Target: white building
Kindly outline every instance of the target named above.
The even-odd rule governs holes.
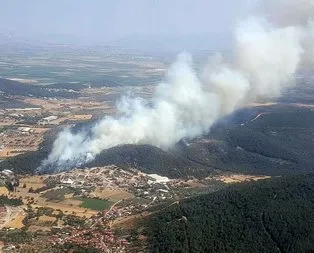
[[[146,176],[148,176],[150,180],[149,179],[148,183],[166,183],[170,181],[171,180],[167,177],[165,177],[155,174],[149,174]]]
[[[46,117],[42,119],[37,123],[40,125],[44,125],[49,124],[54,120],[55,120],[59,118],[56,116],[48,116],[50,117]]]

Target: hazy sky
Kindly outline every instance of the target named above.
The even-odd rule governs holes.
[[[61,38],[77,38],[77,40],[84,40],[90,43],[110,41],[125,36],[171,36],[201,34],[218,34],[223,35],[229,33],[237,18],[244,14],[248,8],[250,0],[136,0],[26,0],[1,0],[0,6],[1,10],[0,21],[0,32],[8,32],[31,39],[58,37]]]

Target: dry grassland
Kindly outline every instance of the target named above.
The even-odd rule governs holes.
[[[227,184],[239,183],[249,181],[255,181],[267,179],[272,177],[268,176],[259,176],[247,175],[237,174],[233,174],[231,175],[224,175],[213,178],[220,181],[221,181]]]
[[[52,223],[56,221],[56,218],[54,217],[44,215],[39,217],[39,221],[46,222],[51,222]]]
[[[9,193],[8,189],[7,188],[3,186],[4,187],[0,187],[0,195],[8,195]]]
[[[24,226],[23,222],[22,222],[26,215],[24,214],[20,214],[18,215],[6,224],[6,227],[19,229],[23,227],[24,227]]]
[[[89,195],[92,197],[98,197],[102,199],[107,199],[111,201],[117,201],[123,199],[129,199],[134,197],[134,195],[121,189],[103,189],[100,187],[96,187],[94,191]]]

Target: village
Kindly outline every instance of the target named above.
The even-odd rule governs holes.
[[[155,174],[147,174],[133,168],[123,169],[114,165],[101,167],[96,167],[88,169],[76,169],[66,172],[48,175],[19,175],[9,170],[1,172],[1,181],[0,194],[10,204],[5,204],[0,210],[0,229],[14,234],[21,230],[35,236],[29,244],[19,243],[19,247],[33,250],[40,245],[39,241],[43,236],[48,247],[56,246],[61,247],[72,245],[96,248],[103,252],[140,252],[138,247],[132,251],[131,247],[138,244],[145,248],[145,234],[136,232],[138,220],[144,220],[158,210],[177,204],[184,199],[189,197],[194,193],[199,194],[220,189],[230,183],[264,179],[265,178],[245,175],[235,175],[215,176],[201,180],[193,178],[189,179],[172,179]],[[13,249],[17,244],[5,244],[2,249]]]
[[[51,245],[62,245],[73,244],[85,247],[89,246],[107,252],[132,252],[123,250],[129,247],[130,232],[123,233],[118,235],[115,231],[117,227],[124,228],[123,223],[129,224],[131,219],[137,219],[143,215],[151,212],[149,208],[167,201],[173,203],[179,199],[176,189],[182,187],[182,181],[171,179],[154,174],[146,174],[136,170],[124,170],[116,166],[107,166],[81,170],[81,169],[51,175],[33,176],[24,176],[14,175],[12,171],[3,171],[3,182],[8,181],[12,183],[12,192],[4,191],[5,187],[1,187],[3,192],[11,199],[17,199],[23,202],[21,206],[11,210],[10,218],[6,215],[9,208],[5,207],[0,213],[2,220],[2,229],[16,230],[25,229],[29,232],[46,234]],[[36,247],[36,239],[33,240],[34,247]],[[133,227],[127,225],[127,231]],[[139,234],[136,239],[143,238]],[[53,231],[53,236],[48,235]],[[6,245],[7,248],[13,245]]]

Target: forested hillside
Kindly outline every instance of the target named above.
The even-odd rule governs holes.
[[[213,170],[213,168],[209,166],[204,166],[198,163],[195,163],[184,157],[171,152],[167,152],[159,148],[149,145],[122,145],[105,150],[97,156],[95,160],[87,164],[87,167],[92,167],[115,164],[116,165],[126,169],[131,168],[137,168],[146,173],[156,173],[167,176],[171,178],[185,178],[192,175],[195,177],[202,178],[208,176]]]
[[[208,135],[187,142],[181,141],[172,149],[164,150],[148,145],[122,145],[105,150],[96,156],[95,160],[81,167],[94,167],[114,164],[123,168],[136,168],[148,173],[155,173],[173,178],[185,178],[193,176],[201,179],[216,171],[231,171],[240,173],[277,176],[282,175],[290,175],[302,173],[310,173],[314,171],[314,144],[313,140],[314,132],[314,111],[307,109],[292,108],[288,107],[284,109],[268,108],[266,114],[253,121],[247,119],[245,115],[235,116],[232,122],[220,123],[213,127]],[[44,141],[37,152],[32,152],[7,159],[0,163],[0,170],[7,169],[13,169],[19,172],[32,173],[40,165],[42,160],[46,158],[51,150],[53,141],[60,127],[48,133]],[[87,129],[95,122],[77,124],[71,131],[77,131],[82,128]],[[55,167],[47,168],[46,173],[53,173]],[[246,122],[244,125],[239,122]],[[259,112],[254,111],[254,115]]]
[[[276,176],[281,175],[288,175],[307,172],[313,172],[314,164],[313,158],[314,154],[314,144],[313,140],[314,132],[314,111],[310,109],[304,109],[292,107],[280,108],[276,111],[277,106],[273,108],[261,108],[267,111],[255,120],[251,121],[241,121],[245,124],[219,124],[213,128],[207,138],[210,140],[192,142],[188,147],[181,147],[180,154],[190,160],[207,166],[211,166],[221,170],[233,171],[243,173],[272,175]]]
[[[218,192],[193,198],[182,202],[178,205],[173,205],[155,215],[149,224],[148,233],[151,252],[163,252],[190,253],[213,252],[217,253],[224,252],[280,252],[314,252],[314,174],[284,178],[279,178],[252,183],[248,183],[226,188]]]

